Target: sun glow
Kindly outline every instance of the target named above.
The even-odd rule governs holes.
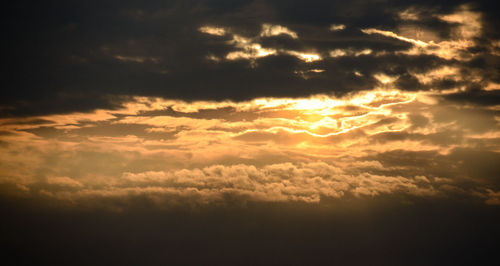
[[[479,113],[463,110],[464,116],[456,116],[457,121],[439,121],[437,114],[456,113],[455,107],[437,104],[439,99],[428,93],[393,90],[380,88],[336,97],[329,95],[316,95],[305,98],[259,98],[243,102],[223,101],[197,101],[189,102],[159,98],[135,97],[120,109],[26,118],[18,121],[6,119],[0,120],[0,141],[12,144],[0,147],[8,150],[0,155],[9,166],[10,178],[25,192],[38,185],[37,176],[40,158],[33,158],[47,153],[62,154],[58,160],[67,160],[69,165],[78,164],[68,169],[59,169],[57,164],[53,172],[45,177],[46,197],[79,201],[97,195],[106,195],[126,193],[148,194],[150,189],[158,193],[173,193],[180,196],[197,190],[202,201],[220,197],[222,190],[238,188],[241,195],[250,195],[253,200],[295,200],[318,202],[321,195],[341,195],[344,190],[319,184],[313,191],[310,186],[296,187],[296,192],[290,192],[281,179],[277,179],[263,167],[259,175],[254,165],[244,165],[249,161],[284,169],[316,160],[343,169],[357,169],[365,172],[366,156],[401,149],[418,152],[428,150],[450,151],[453,147],[438,146],[442,134],[468,136],[455,124],[466,123]],[[323,179],[341,178],[342,182],[366,177],[351,175],[335,168]],[[351,184],[353,193],[362,188],[372,194],[385,187],[386,181],[372,185]],[[107,159],[105,169],[83,176],[78,169],[87,169],[89,164],[99,163],[101,159]],[[467,139],[472,142],[497,137],[479,132]],[[231,178],[241,177],[241,168],[249,171],[249,180],[234,180],[228,183]],[[21,161],[33,162],[33,167],[28,169],[15,167]],[[33,149],[40,152],[18,155],[12,151]],[[294,182],[308,181],[298,174]],[[323,173],[321,169],[311,171],[312,176]],[[398,176],[388,176],[384,178],[398,180]],[[281,164],[284,153],[288,163]],[[256,173],[264,179],[254,180]],[[418,193],[427,193],[423,186]],[[70,159],[76,153],[79,159]],[[27,179],[25,171],[31,171]],[[430,124],[429,119],[438,119]]]
[[[391,116],[391,106],[410,103],[417,99],[418,93],[405,92],[394,90],[376,90],[374,91],[364,92],[340,98],[334,98],[323,95],[319,95],[308,98],[297,99],[289,98],[263,98],[254,100],[250,105],[262,111],[279,110],[295,114],[294,119],[290,123],[293,127],[276,126],[263,130],[266,132],[271,132],[284,131],[292,133],[305,133],[311,136],[318,137],[327,137],[346,133],[352,130],[372,125],[377,121],[376,117],[381,115],[386,116]],[[398,126],[384,131],[394,132],[403,130],[406,126]],[[357,110],[353,113],[346,112],[346,108]],[[255,132],[260,130],[251,129],[244,132]]]
[[[285,52],[289,54],[295,56],[300,59],[306,62],[312,62],[317,61],[322,59],[320,55],[312,53],[305,53],[294,51],[287,51]]]

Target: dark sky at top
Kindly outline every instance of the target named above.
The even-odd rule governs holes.
[[[467,92],[451,96],[455,100],[486,104],[498,103],[499,93],[480,91],[489,82],[499,82],[498,56],[492,56],[492,40],[498,39],[499,20],[495,1],[474,1],[467,6],[473,11],[481,13],[482,32],[474,38],[475,45],[464,51],[473,55],[472,59],[465,62],[452,58],[445,59],[429,54],[409,55],[395,53],[411,48],[411,43],[381,35],[363,33],[360,29],[371,28],[394,31],[405,22],[397,15],[407,9],[418,10],[420,20],[409,24],[436,33],[441,39],[447,39],[456,25],[439,19],[435,14],[449,14],[466,2],[462,1],[386,1],[382,0],[330,1],[226,1],[222,0],[206,1],[91,1],[16,1],[4,5],[2,17],[3,33],[2,49],[4,53],[3,64],[6,68],[2,73],[3,88],[0,97],[0,113],[3,117],[91,110],[97,108],[116,107],[129,96],[156,96],[187,100],[203,99],[214,100],[244,100],[262,96],[295,97],[321,93],[340,95],[350,91],[372,89],[377,83],[373,73],[382,72],[399,76],[395,84],[402,90],[444,89],[465,84]],[[222,56],[237,49],[228,43],[230,36],[214,36],[202,33],[198,29],[205,25],[224,27],[241,36],[253,37],[265,48],[282,49],[302,51],[315,50],[324,60],[308,63],[284,53],[258,58],[251,65],[248,60],[227,60],[215,63],[207,59],[207,55]],[[420,84],[413,73],[424,73],[430,69],[445,65],[459,67],[461,72],[478,74],[480,80],[461,82],[446,80],[430,85]],[[263,23],[285,26],[298,34],[299,39],[292,39],[285,35],[266,37],[258,37]],[[360,56],[348,55],[341,58],[328,58],[329,50],[348,49],[370,49],[374,53]],[[293,72],[306,69],[324,69],[325,71],[306,80]],[[344,24],[346,29],[340,31],[329,31],[331,24]],[[118,60],[117,56],[126,57],[130,60]],[[381,56],[375,56],[379,52],[388,52]],[[353,75],[356,70],[363,76]],[[129,58],[142,58],[141,62]]]

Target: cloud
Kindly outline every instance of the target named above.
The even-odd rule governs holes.
[[[0,112],[1,116],[23,116],[118,108],[135,96],[148,96],[185,100],[227,100],[241,101],[261,97],[305,97],[320,93],[341,95],[354,91],[371,89],[377,85],[371,76],[376,73],[397,72],[402,79],[400,84],[413,90],[449,89],[448,83],[418,84],[409,77],[424,74],[431,68],[453,67],[462,73],[473,73],[478,81],[498,83],[498,75],[494,69],[497,59],[493,56],[496,52],[495,21],[489,4],[485,2],[463,5],[462,1],[446,6],[427,1],[409,4],[395,0],[393,9],[385,9],[372,2],[357,3],[324,3],[317,1],[305,4],[295,2],[289,6],[278,3],[240,1],[233,8],[205,0],[196,4],[176,2],[131,4],[132,2],[108,5],[100,16],[91,10],[97,6],[93,1],[87,8],[67,4],[54,11],[40,4],[36,9],[40,11],[37,16],[31,16],[18,4],[11,4],[8,21],[13,21],[5,37],[11,41],[5,49],[12,51],[5,59],[10,69],[5,83],[10,85],[2,94]],[[323,69],[324,72],[307,75],[295,74],[308,69]],[[51,38],[31,39],[40,32],[51,32]],[[73,21],[50,19],[72,17]],[[35,52],[27,48],[33,46],[39,47]]]
[[[224,204],[224,198],[229,195],[242,201],[297,202],[319,203],[326,198],[342,198],[349,194],[358,197],[378,197],[390,195],[405,197],[448,197],[452,192],[487,200],[488,190],[498,191],[497,168],[493,162],[497,158],[498,122],[495,111],[480,105],[461,105],[430,92],[411,92],[379,89],[338,97],[318,95],[307,98],[259,98],[244,102],[222,101],[199,101],[189,102],[156,98],[136,97],[119,109],[102,109],[91,112],[2,120],[2,163],[0,167],[0,181],[26,188],[19,193],[30,196],[40,195],[69,202],[87,202],[94,197],[128,201],[141,196],[164,202],[163,206],[185,202],[196,204]],[[379,72],[380,86],[391,84],[383,81],[389,77]]]
[[[424,42],[417,40],[412,39],[401,36],[398,35],[390,31],[386,31],[377,29],[370,28],[368,29],[364,29],[360,30],[364,33],[369,34],[378,34],[389,37],[398,39],[399,40],[400,40],[411,43],[414,45],[422,47],[426,47],[428,44]]]
[[[79,182],[75,180],[68,177],[48,177],[46,182],[50,185],[53,185],[65,187],[82,187],[82,184]]]
[[[320,162],[340,169],[358,178],[368,175],[379,188],[382,179],[405,182],[418,186],[450,178],[449,184],[466,194],[487,195],[486,188],[497,192],[496,169],[485,160],[483,165],[464,153],[470,153],[482,158],[497,158],[498,104],[497,38],[491,31],[494,21],[486,3],[441,5],[431,2],[412,3],[394,2],[394,9],[381,9],[374,3],[297,3],[238,2],[232,7],[201,1],[198,6],[191,3],[163,4],[111,4],[103,10],[105,17],[78,6],[62,5],[61,9],[41,12],[38,17],[28,17],[13,6],[13,22],[23,18],[27,22],[16,24],[29,34],[18,36],[9,31],[12,53],[23,57],[8,57],[10,85],[0,100],[1,179],[29,189],[29,193],[43,190],[48,195],[55,195],[65,189],[96,190],[116,189],[124,173],[162,173],[168,176],[177,170],[194,171],[217,165],[228,167],[241,165],[263,171],[267,166],[287,163],[300,168],[312,162]],[[309,190],[297,183],[291,198],[279,188],[274,196],[284,201],[293,199],[316,202],[329,193]],[[379,195],[402,192],[391,188],[378,189],[368,186],[356,186],[357,190],[331,190],[332,195],[344,193]],[[43,24],[48,15],[61,18],[63,10],[75,15],[73,22],[55,21]],[[52,32],[53,39],[28,39],[37,32]],[[424,159],[423,154],[439,160],[447,169],[440,169]],[[266,193],[252,196],[249,191],[238,191],[253,199],[273,198]],[[415,164],[427,167],[425,171],[412,166],[408,158],[415,158]],[[464,165],[480,165],[484,170],[467,170]],[[449,193],[435,185],[436,195]],[[37,46],[40,54],[24,49]],[[135,188],[124,186],[127,194]],[[36,26],[31,30],[22,25]]]
[[[329,55],[332,57],[352,56],[368,55],[372,53],[372,50],[368,49],[359,50],[347,49],[336,49],[331,51],[330,51]]]
[[[292,31],[289,29],[285,27],[279,25],[263,24],[262,26],[262,30],[260,34],[261,37],[266,37],[277,36],[282,34],[290,36],[293,39],[297,39],[298,37],[297,33]]]
[[[225,29],[221,27],[216,27],[204,26],[199,28],[199,32],[200,30],[201,32],[213,35],[222,36],[226,34],[226,30]]]
[[[252,165],[214,165],[203,168],[185,169],[174,171],[150,171],[138,173],[127,172],[114,180],[112,184],[105,187],[97,187],[88,181],[84,184],[67,177],[55,177],[47,178],[47,185],[57,186],[57,189],[47,187],[39,192],[44,196],[78,204],[84,204],[96,197],[105,199],[110,198],[125,202],[137,196],[144,196],[156,202],[164,207],[172,207],[181,202],[189,202],[202,205],[216,203],[227,204],[223,201],[227,195],[242,202],[247,201],[282,202],[295,201],[311,203],[318,203],[322,197],[341,198],[346,192],[359,197],[371,197],[385,194],[400,193],[421,196],[432,196],[438,193],[428,182],[421,182],[426,177],[406,178],[399,176],[385,176],[368,174],[352,175],[346,173],[340,168],[322,162],[298,164],[286,163],[268,165],[258,168]]]
[[[346,28],[345,25],[341,24],[333,24],[330,26],[330,30],[333,31],[338,31],[342,30]]]
[[[19,264],[88,265],[102,260],[107,264],[195,264],[234,265],[237,260],[251,264],[368,265],[486,264],[498,254],[500,190],[500,98],[500,22],[496,1],[370,0],[337,1],[255,0],[84,1],[11,1],[3,6],[3,65],[0,110],[0,224],[5,261],[15,261]]]
[[[500,192],[495,192],[491,190],[488,190],[488,199],[486,201],[487,204],[496,205],[500,205]]]

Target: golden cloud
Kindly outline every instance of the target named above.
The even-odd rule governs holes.
[[[461,164],[454,159],[457,150],[466,149],[488,152],[500,152],[498,130],[500,120],[491,109],[457,105],[427,93],[380,89],[352,94],[339,98],[320,94],[307,98],[261,98],[243,102],[225,102],[203,101],[187,102],[157,98],[135,98],[118,110],[98,110],[93,112],[2,120],[0,140],[0,184],[14,184],[22,195],[39,195],[73,202],[87,202],[92,198],[148,196],[159,202],[183,202],[194,201],[198,204],[222,201],[227,194],[254,201],[294,201],[319,202],[322,197],[342,198],[346,193],[361,197],[394,194],[428,197],[443,196],[452,190],[482,197],[489,203],[495,204],[497,188],[484,179],[459,171]],[[461,187],[461,180],[475,180],[476,186]],[[439,160],[439,166],[427,161],[430,154]],[[408,155],[394,157],[390,154],[403,152]],[[410,164],[403,160],[413,158]]]

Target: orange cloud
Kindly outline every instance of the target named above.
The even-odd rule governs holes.
[[[221,202],[227,194],[254,201],[295,201],[318,202],[324,197],[342,198],[346,193],[361,197],[391,194],[432,197],[458,191],[471,195],[481,195],[490,203],[495,202],[495,194],[484,189],[499,190],[486,177],[478,178],[472,173],[457,170],[463,167],[456,158],[460,149],[478,150],[486,154],[499,151],[497,143],[499,120],[494,111],[482,107],[460,106],[429,93],[377,89],[339,97],[318,95],[307,98],[263,98],[242,102],[215,102],[209,101],[187,102],[155,98],[134,98],[118,110],[97,110],[96,112],[1,120],[0,133],[0,184],[15,184],[20,194],[56,198],[73,203],[94,202],[91,198],[128,198],[143,195],[162,203],[194,202],[200,204]],[[462,187],[460,180],[468,180],[477,186]],[[430,153],[439,164],[428,162]],[[445,72],[435,71],[436,78]]]

